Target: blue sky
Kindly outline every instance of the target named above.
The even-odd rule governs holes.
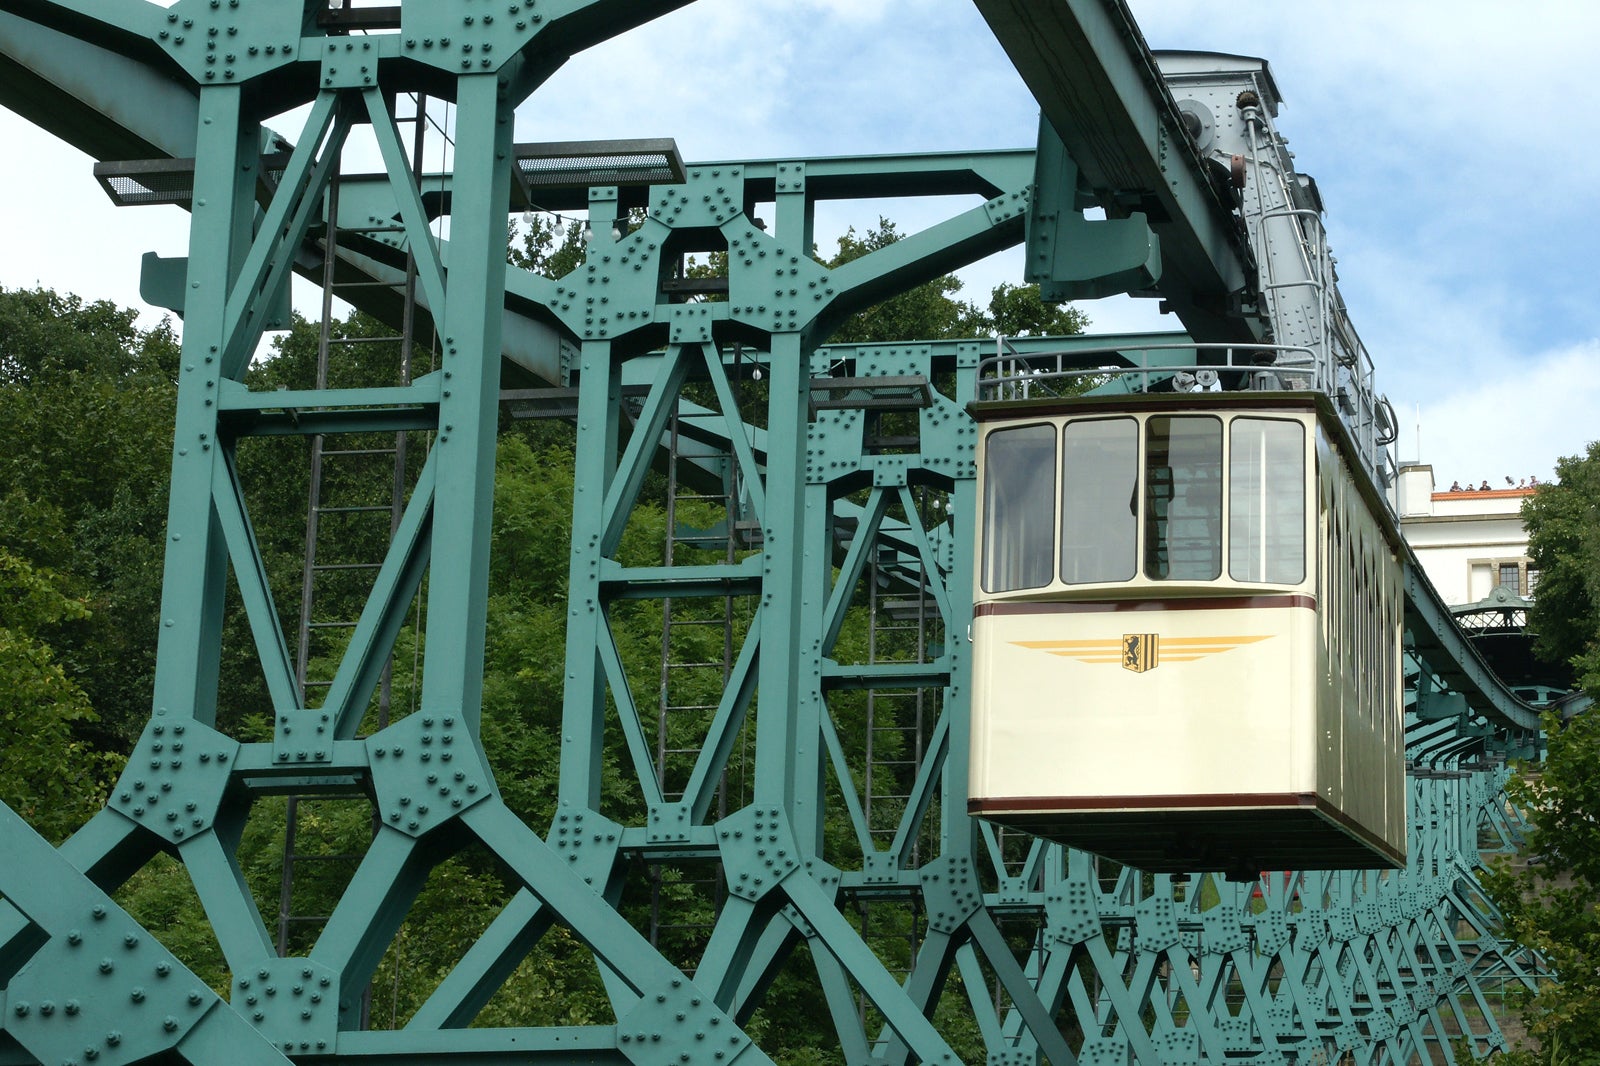
[[[1600,5],[1586,0],[1535,0],[1515,6],[1478,0],[1315,0],[1225,11],[1183,0],[1129,0],[1152,47],[1234,52],[1268,58],[1286,101],[1277,123],[1322,191],[1343,293],[1404,425],[1401,459],[1420,454],[1441,481],[1549,475],[1557,456],[1582,451],[1600,431],[1600,290],[1591,261],[1600,231],[1600,101],[1589,62],[1600,35]],[[1037,110],[969,0],[700,0],[652,25],[576,59],[519,111],[518,138],[531,140],[673,135],[691,160],[1029,147]],[[187,216],[172,208],[114,210],[92,180],[90,160],[0,111],[7,161],[0,165],[0,217],[6,229],[0,286],[46,285],[137,305],[138,256],[146,250],[183,254]],[[953,205],[890,202],[833,212],[819,220],[822,245],[846,225],[868,226],[883,212],[910,231],[935,221]],[[1086,305],[1095,331],[1169,328],[1148,302],[1117,299]],[[969,299],[1019,272],[1014,254],[965,271]]]

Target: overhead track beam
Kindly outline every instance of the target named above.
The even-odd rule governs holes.
[[[1250,259],[1231,209],[1207,178],[1198,153],[1181,126],[1176,106],[1133,18],[1123,0],[1061,0],[1046,5],[1027,0],[973,0],[1080,169],[1080,177],[1111,218],[1142,211],[1159,239],[1162,265],[1160,291],[1192,337],[1201,342],[1245,342],[1262,339],[1257,324],[1230,312],[1236,295],[1246,288],[1251,271]]]

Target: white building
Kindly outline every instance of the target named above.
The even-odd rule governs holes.
[[[1431,465],[1409,463],[1400,467],[1397,502],[1402,532],[1444,601],[1452,607],[1484,601],[1496,587],[1507,587],[1521,596],[1532,596],[1539,572],[1529,569],[1528,538],[1520,514],[1523,501],[1535,491],[1531,487],[1504,487],[1485,491],[1469,487],[1458,491],[1436,491]]]

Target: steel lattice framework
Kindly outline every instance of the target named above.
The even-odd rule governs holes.
[[[0,809],[0,1062],[116,1065],[172,1051],[189,1063],[621,1061],[717,1066],[782,1056],[744,1031],[778,970],[809,960],[847,1063],[956,1062],[934,1008],[962,996],[994,1063],[1333,1062],[1453,1061],[1459,1048],[1480,1059],[1504,1043],[1486,992],[1497,981],[1536,982],[1540,963],[1504,938],[1476,876],[1486,853],[1515,849],[1521,828],[1504,797],[1504,754],[1530,751],[1535,723],[1474,658],[1419,572],[1411,575],[1408,628],[1415,661],[1411,865],[1398,873],[1269,873],[1253,884],[1100,870],[1089,856],[999,834],[965,815],[974,430],[963,409],[985,349],[978,341],[819,348],[845,315],[1024,239],[1062,295],[1108,292],[1161,278],[1197,340],[1251,333],[1216,310],[1249,271],[1198,165],[1146,173],[1178,134],[1159,85],[1119,2],[1060,3],[1039,40],[1070,39],[1082,79],[1115,85],[1117,106],[1079,114],[1017,29],[1016,5],[980,4],[1040,97],[1047,125],[1038,150],[934,156],[706,163],[645,187],[596,179],[560,193],[588,210],[596,236],[579,271],[553,282],[506,267],[507,212],[527,196],[513,170],[512,112],[566,56],[681,5],[677,0],[460,0],[331,14],[304,0],[0,0],[7,101],[111,160],[136,155],[193,161],[142,173],[195,215],[180,296],[185,326],[153,714],[106,809],[57,850]],[[557,814],[550,826],[524,825],[501,799],[480,723],[494,467],[503,352],[576,397],[577,447]],[[369,598],[320,707],[305,707],[235,465],[247,437],[379,431],[435,434]],[[368,309],[384,317],[414,270],[416,301],[440,336],[440,369],[401,387],[252,393],[242,378],[294,270],[321,269],[326,227],[341,231],[340,269],[382,283]],[[368,796],[380,824],[350,884],[309,952],[280,958],[238,866],[238,839],[258,797],[319,789]],[[363,1031],[358,998],[433,868],[470,843],[496,855],[512,883],[504,907],[404,1030]],[[658,702],[630,676],[612,626],[620,604],[722,599],[745,605],[719,694],[673,762],[652,726]],[[599,961],[615,1023],[529,1030],[467,1028],[510,972],[558,924]],[[625,567],[617,548],[662,449],[748,533],[728,558]],[[211,991],[108,895],[163,850],[186,868],[233,976],[227,999]],[[965,195],[972,206],[935,226],[831,270],[810,257],[818,201],[872,195]],[[639,867],[721,870],[720,904],[693,957],[669,957],[617,909]],[[244,743],[217,730],[222,610],[231,585],[245,606],[276,716],[273,740]],[[423,580],[428,624],[419,710],[363,736],[362,719]],[[418,178],[403,146],[392,100],[409,91],[455,101],[454,169]],[[727,251],[726,300],[670,300],[662,284],[683,251]],[[1153,181],[1167,212],[1084,221],[1077,189]],[[845,656],[841,633],[896,617],[915,620],[915,653]],[[376,142],[385,174],[341,185],[338,217],[323,217],[342,147],[356,129]],[[625,825],[606,814],[607,752],[644,817]],[[753,737],[749,794],[717,800],[742,731]],[[262,129],[261,117],[309,104],[292,146]],[[131,101],[111,114],[80,102],[117,78]],[[909,914],[910,935],[876,936],[871,914]],[[774,203],[771,231],[752,221],[751,204]]]

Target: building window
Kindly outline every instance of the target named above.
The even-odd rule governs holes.
[[[1469,603],[1488,598],[1498,589],[1503,588],[1525,598],[1532,596],[1539,579],[1539,570],[1530,567],[1530,562],[1526,557],[1518,558],[1483,559],[1473,560],[1469,562]]]

